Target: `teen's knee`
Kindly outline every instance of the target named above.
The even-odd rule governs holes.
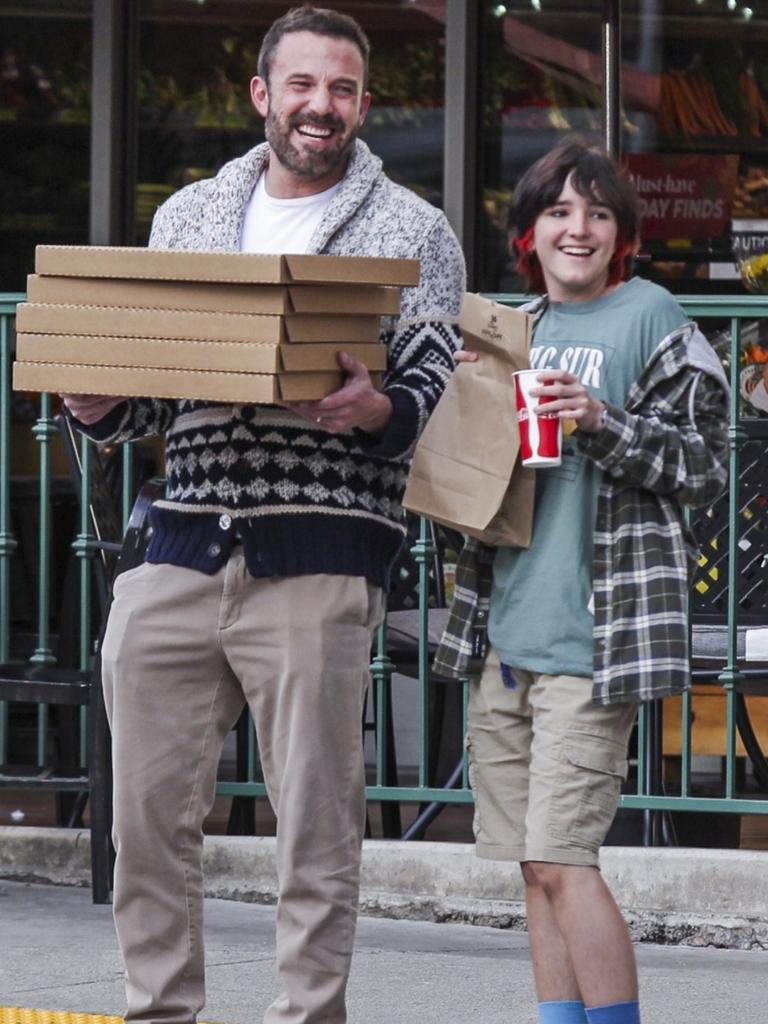
[[[571,884],[580,885],[584,879],[584,872],[591,872],[598,869],[587,866],[580,866],[537,861],[528,861],[521,863],[522,876],[527,887],[542,889],[549,899],[554,899]]]

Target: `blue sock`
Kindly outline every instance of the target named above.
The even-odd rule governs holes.
[[[627,1001],[586,1009],[586,1018],[589,1024],[641,1024],[639,1001]]]
[[[539,1017],[539,1024],[587,1024],[587,1019],[583,1002],[576,1000],[572,1001],[547,1001],[538,1003]]]

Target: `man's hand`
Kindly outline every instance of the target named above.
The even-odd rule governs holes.
[[[555,399],[538,408],[537,413],[557,413],[560,419],[573,419],[576,423],[576,429],[588,432],[598,432],[602,426],[602,417],[606,406],[589,392],[575,375],[559,369],[542,370],[537,379],[542,382],[540,386],[531,389],[530,394],[535,397],[546,395],[553,395]]]
[[[348,375],[342,388],[318,401],[286,403],[286,407],[296,412],[299,416],[332,433],[347,431],[358,427],[369,434],[381,434],[388,424],[392,411],[392,404],[389,398],[374,389],[367,369],[361,361],[341,351],[338,355],[339,364]]]
[[[60,396],[65,406],[76,419],[85,425],[91,425],[99,421],[118,405],[128,399],[121,397],[84,395],[80,394],[62,394]]]

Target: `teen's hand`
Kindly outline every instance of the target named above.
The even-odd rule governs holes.
[[[81,394],[61,394],[60,396],[64,405],[77,420],[85,425],[91,425],[102,419],[116,406],[127,400],[123,397],[85,395]]]
[[[392,411],[391,400],[373,387],[368,370],[361,361],[342,351],[338,356],[339,364],[348,373],[343,387],[319,401],[285,403],[285,406],[316,426],[329,432],[336,433],[358,428],[372,434],[382,433],[388,424]]]
[[[542,383],[530,391],[532,396],[552,395],[555,399],[538,408],[537,412],[556,413],[560,419],[573,419],[576,423],[576,429],[588,432],[598,432],[602,427],[602,420],[605,407],[604,403],[592,395],[576,376],[564,370],[553,369],[542,371],[537,378]]]

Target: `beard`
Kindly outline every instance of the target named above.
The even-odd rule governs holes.
[[[298,177],[310,181],[324,177],[346,163],[358,133],[357,126],[345,133],[345,125],[341,120],[331,115],[316,117],[304,115],[294,115],[283,121],[271,108],[265,120],[265,134],[270,147],[281,164]],[[333,144],[320,151],[298,149],[291,141],[291,130],[303,124],[332,128],[335,132]]]

